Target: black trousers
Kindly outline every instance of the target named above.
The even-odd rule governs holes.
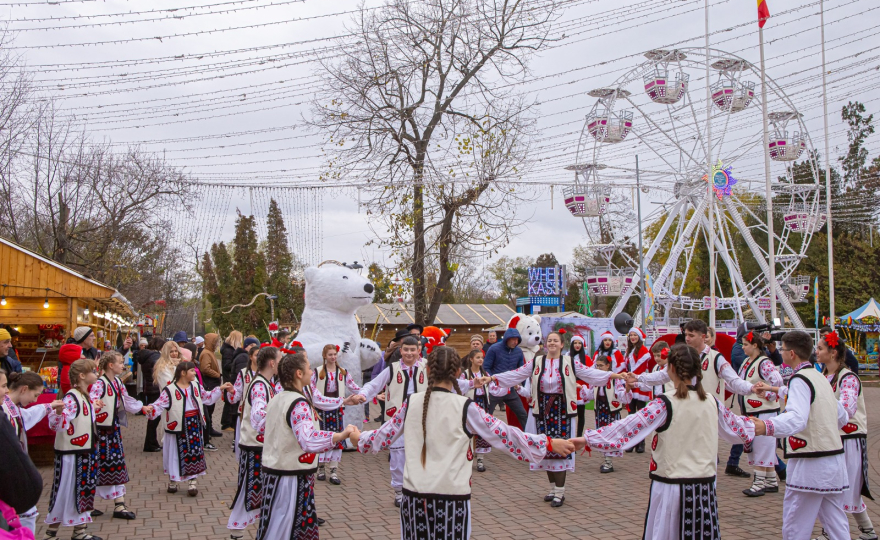
[[[213,414],[215,409],[215,405],[203,405],[204,412],[206,423],[206,427],[204,431],[204,435],[205,445],[211,441],[211,432],[213,429]]]
[[[585,412],[586,408],[585,404],[580,404],[582,405],[577,405],[577,437],[582,437],[585,429]]]
[[[158,449],[160,446],[157,434],[158,427],[161,421],[161,415],[153,420],[148,420],[147,425],[144,446],[145,451]],[[159,394],[146,393],[146,403],[152,403],[159,399]]]
[[[507,405],[517,418],[521,425],[521,429],[525,429],[526,423],[528,418],[527,413],[518,394],[512,391],[506,395],[501,397],[491,396],[489,401],[488,414],[493,415],[495,408],[498,404],[503,403]]]
[[[224,402],[221,418],[221,429],[232,428],[236,427],[238,412],[238,405],[226,402]]]

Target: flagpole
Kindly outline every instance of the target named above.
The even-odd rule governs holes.
[[[763,146],[765,181],[765,192],[767,216],[768,242],[769,274],[770,320],[772,324],[777,317],[777,291],[775,257],[775,239],[773,215],[773,209],[769,148],[768,118],[764,44],[762,27],[766,19],[761,20],[759,14],[759,34],[761,81],[762,94]]]
[[[708,0],[704,0],[705,22],[706,87],[707,104],[706,133],[707,185],[709,230],[708,235],[709,267],[710,301],[709,314],[709,326],[714,328],[716,320],[715,307],[715,264],[714,241],[715,230],[714,223],[714,196],[712,172],[712,155],[711,119],[712,107],[710,79],[709,19]]]
[[[828,124],[828,111],[826,77],[826,62],[824,28],[824,0],[820,0],[820,25],[821,39],[823,114],[825,146],[825,180],[827,227],[828,265],[829,312],[831,330],[835,329],[835,307],[834,274],[833,244],[832,231],[831,196],[830,138]]]

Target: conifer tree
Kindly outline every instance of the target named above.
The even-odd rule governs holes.
[[[297,289],[293,282],[294,258],[289,249],[287,232],[282,213],[274,198],[270,200],[267,221],[266,267],[267,275],[267,292],[279,296],[275,303],[275,318],[282,322],[290,322],[298,319],[304,309],[304,301],[301,293],[297,294]]]
[[[266,291],[267,274],[265,253],[260,249],[256,229],[256,220],[254,216],[245,216],[239,213],[236,224],[233,242],[232,271],[232,284],[234,288],[231,303],[245,305],[254,303],[246,307],[237,308],[229,315],[231,323],[238,329],[245,333],[253,333],[262,339],[268,339],[267,325],[270,319],[268,302],[264,296],[254,299],[255,295]]]

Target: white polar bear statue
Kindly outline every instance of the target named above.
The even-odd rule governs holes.
[[[323,363],[321,352],[326,344],[338,345],[341,350],[338,361],[340,366],[348,371],[356,383],[362,385],[362,371],[371,368],[380,358],[379,349],[374,341],[361,339],[355,314],[359,307],[372,303],[374,295],[374,286],[365,277],[342,265],[330,264],[318,267],[308,267],[305,272],[305,305],[298,334],[295,339],[306,349],[310,363],[315,368]],[[345,424],[360,425],[363,418],[363,407],[346,407]],[[347,342],[350,350],[341,351]]]
[[[522,339],[520,346],[524,354],[525,362],[531,361],[539,353],[542,342],[541,318],[540,315],[531,315],[517,314],[510,319],[507,325],[508,328],[515,328],[519,333]]]

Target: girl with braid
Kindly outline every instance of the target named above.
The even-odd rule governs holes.
[[[484,353],[482,349],[472,349],[464,359],[462,363],[463,370],[459,379],[465,382],[482,377],[488,377],[488,373],[483,369]],[[477,471],[482,473],[486,470],[483,459],[484,455],[490,452],[492,448],[490,444],[477,435],[474,439],[474,448],[477,455],[477,460],[476,465]],[[486,388],[480,387],[469,390],[466,394],[467,397],[473,400],[484,410],[488,410],[488,394]]]
[[[351,393],[357,393],[361,391],[349,372],[340,366],[338,360],[340,349],[339,345],[327,344],[322,351],[323,364],[313,372],[311,380],[311,388],[328,398],[344,397],[347,389]],[[320,455],[316,480],[323,481],[329,478],[329,482],[334,485],[340,485],[341,481],[338,475],[338,470],[342,456],[343,445],[340,445]],[[344,410],[341,406],[334,410],[326,410],[321,412],[320,417],[321,430],[334,432],[343,429]],[[347,342],[341,354],[349,354],[350,347]],[[329,470],[325,474],[325,463]]]
[[[720,536],[715,486],[719,436],[731,443],[750,443],[755,436],[764,434],[763,420],[737,416],[703,388],[700,354],[693,348],[679,343],[670,350],[667,372],[675,388],[655,398],[635,413],[598,430],[587,430],[583,437],[573,441],[579,450],[589,445],[602,451],[625,450],[643,442],[652,432],[656,432],[651,443],[652,457],[648,474],[652,480],[643,540],[680,540],[689,539],[718,540]],[[633,377],[628,380],[628,387],[637,383]]]
[[[527,434],[488,414],[469,398],[458,394],[457,383],[461,370],[461,360],[451,347],[441,346],[434,348],[427,361],[428,386],[425,391],[408,395],[391,419],[377,430],[353,433],[350,440],[363,453],[389,449],[402,435],[406,449],[400,518],[402,539],[443,538],[449,540],[467,540],[471,534],[471,482],[473,453],[471,439],[478,436],[518,461],[537,462],[550,452],[562,455],[569,455],[574,447],[571,442],[542,435]]]
[[[321,430],[315,407],[331,411],[343,404],[353,404],[353,396],[344,402],[342,398],[315,400],[309,386],[313,372],[304,352],[283,356],[277,368],[277,374],[283,391],[270,400],[266,409],[262,465],[263,489],[257,540],[309,540],[318,538],[318,526],[314,497],[314,484],[319,454],[333,448],[354,433],[359,433],[355,426],[349,425],[343,431],[336,433]]]

